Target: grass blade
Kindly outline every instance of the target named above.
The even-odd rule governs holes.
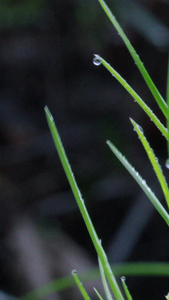
[[[126,278],[124,276],[122,277],[121,278],[122,284],[127,298],[128,300],[132,300],[132,297],[125,282]]]
[[[127,91],[141,107],[150,118],[157,127],[165,137],[167,140],[168,138],[168,132],[167,130],[156,116],[152,111],[145,103],[141,98],[131,87],[121,76],[116,70],[101,57],[99,55],[95,55],[95,58],[99,60],[108,71],[112,74]]]
[[[48,108],[46,107],[45,106],[45,111],[48,124],[60,159],[64,170],[67,177],[73,193],[80,211],[82,215],[84,221],[87,228],[92,241],[98,255],[101,261],[107,278],[114,294],[117,300],[124,300],[123,296],[119,288],[116,280],[107,259],[107,257],[102,247],[92,222],[87,210],[74,176],[72,171],[64,149],[57,129],[55,123],[51,114]]]
[[[166,97],[168,107],[167,114],[167,128],[169,133],[169,54],[168,56],[168,62],[167,77],[167,82]],[[169,137],[167,142],[168,158],[168,163],[169,161]]]
[[[94,290],[95,291],[97,295],[100,300],[104,300],[100,294],[95,287]]]
[[[152,203],[156,209],[168,225],[169,225],[169,216],[167,212],[155,195],[146,183],[139,174],[132,166],[128,161],[114,145],[109,141],[107,141],[107,143],[110,148],[115,155],[124,166],[127,170],[132,176],[136,181],[142,189]]]
[[[143,77],[146,83],[155,99],[166,118],[167,116],[167,105],[163,98],[156,87],[148,73],[142,62],[136,52],[134,48],[125,34],[123,30],[117,21],[115,17],[107,5],[104,0],[98,0],[101,6],[110,20],[113,25],[116,29],[119,34],[123,40],[134,61]]]
[[[154,277],[158,276],[163,277],[169,277],[169,263],[146,263],[142,262],[140,263],[136,262],[138,263],[125,263],[116,265],[112,265],[112,269],[114,270],[114,274],[117,276],[121,276],[123,274],[126,276],[149,276]],[[62,291],[66,289],[68,289],[74,286],[75,284],[74,280],[73,280],[72,276],[66,276],[68,277],[64,277],[56,279],[47,284],[32,291],[21,297],[19,298],[22,300],[30,300],[41,299],[49,295],[58,291]],[[94,280],[99,278],[100,274],[98,268],[97,268],[92,269],[92,270],[81,273],[80,274],[81,277],[83,281],[89,281]]]
[[[103,267],[101,262],[99,258],[98,259],[100,272],[103,285],[104,289],[107,299],[108,300],[113,300],[113,298],[109,290],[109,288],[107,284],[106,278],[105,276]]]
[[[80,291],[80,292],[85,300],[90,300],[90,298],[87,293],[85,289],[82,284],[77,275],[77,273],[74,269],[72,272],[72,275],[76,283],[76,284],[78,287]]]
[[[167,183],[162,171],[162,170],[157,158],[156,158],[153,150],[150,146],[141,128],[134,120],[130,119],[133,126],[138,135],[149,158],[155,172],[158,179],[163,192],[165,198],[168,206],[169,208],[169,191]]]

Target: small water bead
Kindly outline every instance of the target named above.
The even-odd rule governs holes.
[[[101,65],[101,61],[99,56],[95,54],[94,56],[95,56],[93,60],[93,64],[97,66]]]
[[[169,169],[169,158],[168,158],[165,163],[166,168]]]
[[[125,276],[122,276],[121,279],[122,282],[125,282],[126,278]]]

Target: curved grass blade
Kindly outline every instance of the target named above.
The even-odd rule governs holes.
[[[109,290],[109,288],[107,284],[106,278],[104,273],[104,269],[100,260],[98,256],[99,267],[102,281],[104,289],[107,299],[108,300],[113,300],[113,298]]]
[[[156,116],[152,111],[145,103],[141,98],[131,87],[121,76],[116,70],[101,57],[99,55],[95,55],[95,59],[96,57],[110,73],[116,78],[119,82],[127,91],[141,107],[150,118],[156,126],[161,132],[167,140],[169,137],[169,135],[167,130]]]
[[[165,198],[168,206],[169,208],[169,191],[167,183],[162,171],[162,170],[157,158],[156,158],[153,150],[150,146],[141,128],[135,121],[130,118],[132,124],[140,139],[147,154],[149,158],[155,172],[158,179],[163,192]]]
[[[156,209],[168,225],[169,225],[169,216],[167,212],[155,195],[146,183],[146,181],[142,179],[142,178],[139,174],[134,168],[115,146],[109,141],[107,141],[107,143],[110,148],[115,155],[120,161],[136,181],[142,189],[152,203]]]
[[[45,107],[45,111],[47,120],[51,134],[53,138],[58,154],[64,170],[70,185],[78,206],[81,213],[86,226],[96,251],[102,263],[105,273],[110,285],[113,292],[117,300],[124,300],[123,296],[120,290],[116,280],[110,266],[108,262],[108,260],[103,248],[102,247],[92,222],[87,210],[83,199],[77,184],[67,157],[63,146],[57,129],[52,115],[47,107]]]
[[[90,300],[90,298],[87,293],[85,289],[82,284],[77,275],[77,271],[73,270],[72,273],[72,275],[76,283],[76,284],[78,287],[81,294],[85,300]]]
[[[115,17],[107,5],[104,0],[98,0],[101,6],[110,20],[113,25],[116,29],[119,34],[123,40],[134,61],[143,77],[146,83],[155,99],[166,118],[167,116],[167,105],[163,98],[156,87],[148,73],[142,62],[136,52],[134,48],[125,34],[123,30],[117,21]]]
[[[104,300],[100,294],[95,287],[94,290],[100,300]]]
[[[122,284],[127,298],[128,300],[132,300],[132,297],[125,282],[126,278],[124,276],[122,277],[121,278]]]

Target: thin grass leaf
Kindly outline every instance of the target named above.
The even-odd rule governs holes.
[[[167,212],[155,195],[146,183],[146,181],[142,179],[142,178],[139,174],[134,168],[115,146],[109,141],[107,141],[108,146],[109,146],[112,151],[124,166],[127,170],[132,176],[136,181],[142,189],[152,203],[156,209],[168,225],[169,225],[169,216]]]
[[[95,287],[94,290],[100,300],[104,300],[100,294]]]
[[[142,262],[140,263],[136,262],[138,263],[132,263],[114,264],[111,266],[114,271],[115,276],[122,276],[122,274],[126,276],[143,276],[160,277],[164,277],[168,278],[169,276],[169,263],[164,263],[166,262],[160,263],[147,263]],[[65,290],[75,286],[75,283],[72,277],[73,276],[68,276],[64,277],[58,278],[45,285],[34,290],[21,297],[20,296],[20,300],[32,300],[45,298],[47,296],[53,293]],[[94,268],[89,271],[84,272],[79,274],[83,282],[91,282],[91,281],[99,278],[100,277],[100,273],[98,268]]]
[[[105,68],[112,74],[127,91],[141,107],[144,111],[150,118],[157,127],[161,132],[167,140],[169,137],[168,132],[167,130],[156,116],[152,111],[145,103],[142,99],[131,87],[121,76],[116,70],[101,57],[99,55],[95,55],[95,58],[102,63]]]
[[[117,300],[124,300],[123,296],[120,290],[116,280],[110,266],[108,262],[108,260],[103,248],[102,247],[92,222],[87,210],[83,199],[79,189],[72,171],[64,149],[57,129],[52,115],[47,107],[45,107],[45,111],[48,124],[60,159],[64,170],[67,177],[73,193],[80,211],[82,215],[84,221],[87,228],[92,241],[98,255],[102,263],[105,273],[110,285],[113,292]]]
[[[108,17],[119,34],[123,40],[134,61],[143,77],[146,83],[155,99],[166,118],[167,116],[167,105],[163,98],[156,87],[148,73],[142,62],[136,52],[134,48],[128,39],[121,27],[117,21],[115,17],[107,5],[104,0],[98,0],[98,1]]]
[[[132,297],[127,286],[125,282],[126,278],[124,277],[125,276],[121,277],[122,284],[127,298],[128,300],[132,300]]]
[[[169,133],[169,54],[168,56],[168,61],[167,76],[167,82],[166,95],[166,99],[168,107],[167,114],[167,128]],[[169,168],[169,137],[167,142],[168,158],[168,162],[166,162],[166,167]]]
[[[104,289],[107,299],[108,300],[113,300],[113,298],[109,290],[109,287],[108,287],[104,271],[102,264],[98,256],[99,267],[102,281]]]
[[[157,158],[156,158],[153,150],[150,146],[142,130],[142,129],[134,120],[130,119],[133,126],[138,135],[149,158],[154,170],[159,182],[163,192],[165,198],[168,206],[169,208],[169,191],[167,183],[160,165]]]
[[[78,277],[77,273],[74,269],[72,272],[72,275],[76,283],[76,284],[78,287],[81,294],[85,300],[90,300],[90,298],[87,293],[79,278]]]

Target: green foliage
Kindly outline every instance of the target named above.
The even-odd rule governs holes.
[[[89,215],[74,177],[60,138],[52,116],[47,107],[46,106],[45,110],[48,123],[56,148],[71,187],[78,206],[83,218],[96,251],[98,256],[101,276],[107,300],[113,300],[113,297],[117,300],[123,300],[124,298],[109,264],[106,256]],[[146,113],[169,142],[168,126],[169,128],[169,109],[167,104],[162,97],[154,84],[142,62],[114,16],[104,1],[105,0],[98,0],[103,9],[110,20],[123,40],[146,83],[159,106],[160,109],[166,118],[167,126],[167,130],[145,103],[129,85],[103,58],[96,54],[93,61],[96,66],[103,65],[120,83],[130,94]],[[109,141],[107,141],[108,146],[136,181],[142,189],[156,209],[169,226],[169,215],[168,213],[155,195],[145,181],[128,161],[115,146]],[[159,182],[168,206],[169,206],[169,191],[167,183],[158,160],[148,142],[141,127],[133,120],[131,121],[136,132],[141,141],[151,163]],[[90,299],[80,282],[76,274],[72,273],[84,299]],[[122,285],[126,296],[128,300],[132,300],[132,298],[127,286],[126,286],[124,277],[122,277]],[[114,295],[112,296],[107,284],[107,279]],[[103,299],[97,290],[95,291],[99,299]],[[167,85],[167,98],[169,93],[169,82]]]
[[[154,274],[162,275],[165,270],[165,276],[169,276],[168,264],[128,264],[128,269],[125,270],[125,265],[121,266],[119,274],[114,266],[114,273],[113,272],[103,248],[95,230],[94,226],[89,215],[72,171],[53,118],[48,108],[45,107],[46,118],[61,162],[66,175],[69,182],[76,201],[88,231],[98,256],[99,262],[100,272],[106,297],[107,300],[124,300],[124,297],[121,291],[122,287],[128,300],[133,300],[124,279],[126,278],[122,277],[122,286],[119,285],[116,280],[114,274],[134,275],[156,275]],[[112,13],[104,1],[105,0],[98,0],[101,6],[123,40],[127,48],[143,77],[146,83],[164,116],[166,117],[167,129],[164,126],[145,103],[127,83],[103,58],[98,55],[95,55],[94,64],[98,66],[102,64],[120,83],[132,96],[155,124],[167,140],[169,146],[169,136],[168,132],[169,126],[169,110],[168,106],[169,100],[169,77],[168,75],[167,92],[167,103],[164,100],[157,89],[140,59],[127,37]],[[146,182],[128,161],[115,146],[112,142],[107,141],[108,146],[136,181],[164,220],[169,226],[169,214],[149,187]],[[148,142],[141,127],[133,120],[131,120],[133,126],[145,150],[154,170],[159,182],[168,206],[169,206],[169,191],[167,183],[158,160]],[[73,276],[78,287],[84,299],[90,299],[86,291],[82,285],[76,273],[72,272]],[[95,288],[95,291],[99,299],[103,300],[103,299],[99,292]],[[69,286],[73,283],[68,279],[67,283]],[[53,285],[53,289],[57,290],[55,281],[55,285]],[[39,290],[42,296],[43,289]]]

